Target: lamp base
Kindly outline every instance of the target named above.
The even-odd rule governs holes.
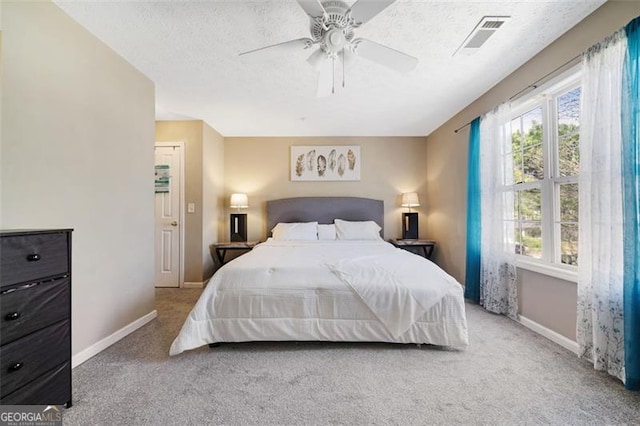
[[[403,239],[418,239],[418,212],[411,212],[409,213],[403,213],[403,217],[402,236]]]
[[[247,214],[230,214],[230,241],[235,242],[247,242]]]

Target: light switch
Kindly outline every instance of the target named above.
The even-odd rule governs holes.
[[[188,203],[187,210],[188,213],[195,213],[195,203]]]

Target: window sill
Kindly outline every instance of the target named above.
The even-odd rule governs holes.
[[[529,259],[521,257],[517,257],[516,264],[517,267],[556,278],[575,283],[577,283],[578,277],[577,267],[565,267],[554,265],[533,259]]]

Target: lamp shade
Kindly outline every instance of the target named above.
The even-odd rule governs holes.
[[[418,194],[414,192],[409,192],[411,193],[403,193],[402,195],[401,202],[401,206],[404,207],[415,207],[420,206],[418,195]]]
[[[231,195],[230,202],[230,207],[233,208],[247,208],[249,207],[247,194],[241,193],[235,193]]]

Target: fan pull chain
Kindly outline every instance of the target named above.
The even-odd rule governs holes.
[[[342,74],[343,78],[342,80],[342,84],[343,90],[345,87],[345,80],[346,76],[345,69],[345,63],[346,61],[345,50],[343,46],[342,53]]]
[[[335,94],[335,57],[333,57],[332,60],[332,94]]]

